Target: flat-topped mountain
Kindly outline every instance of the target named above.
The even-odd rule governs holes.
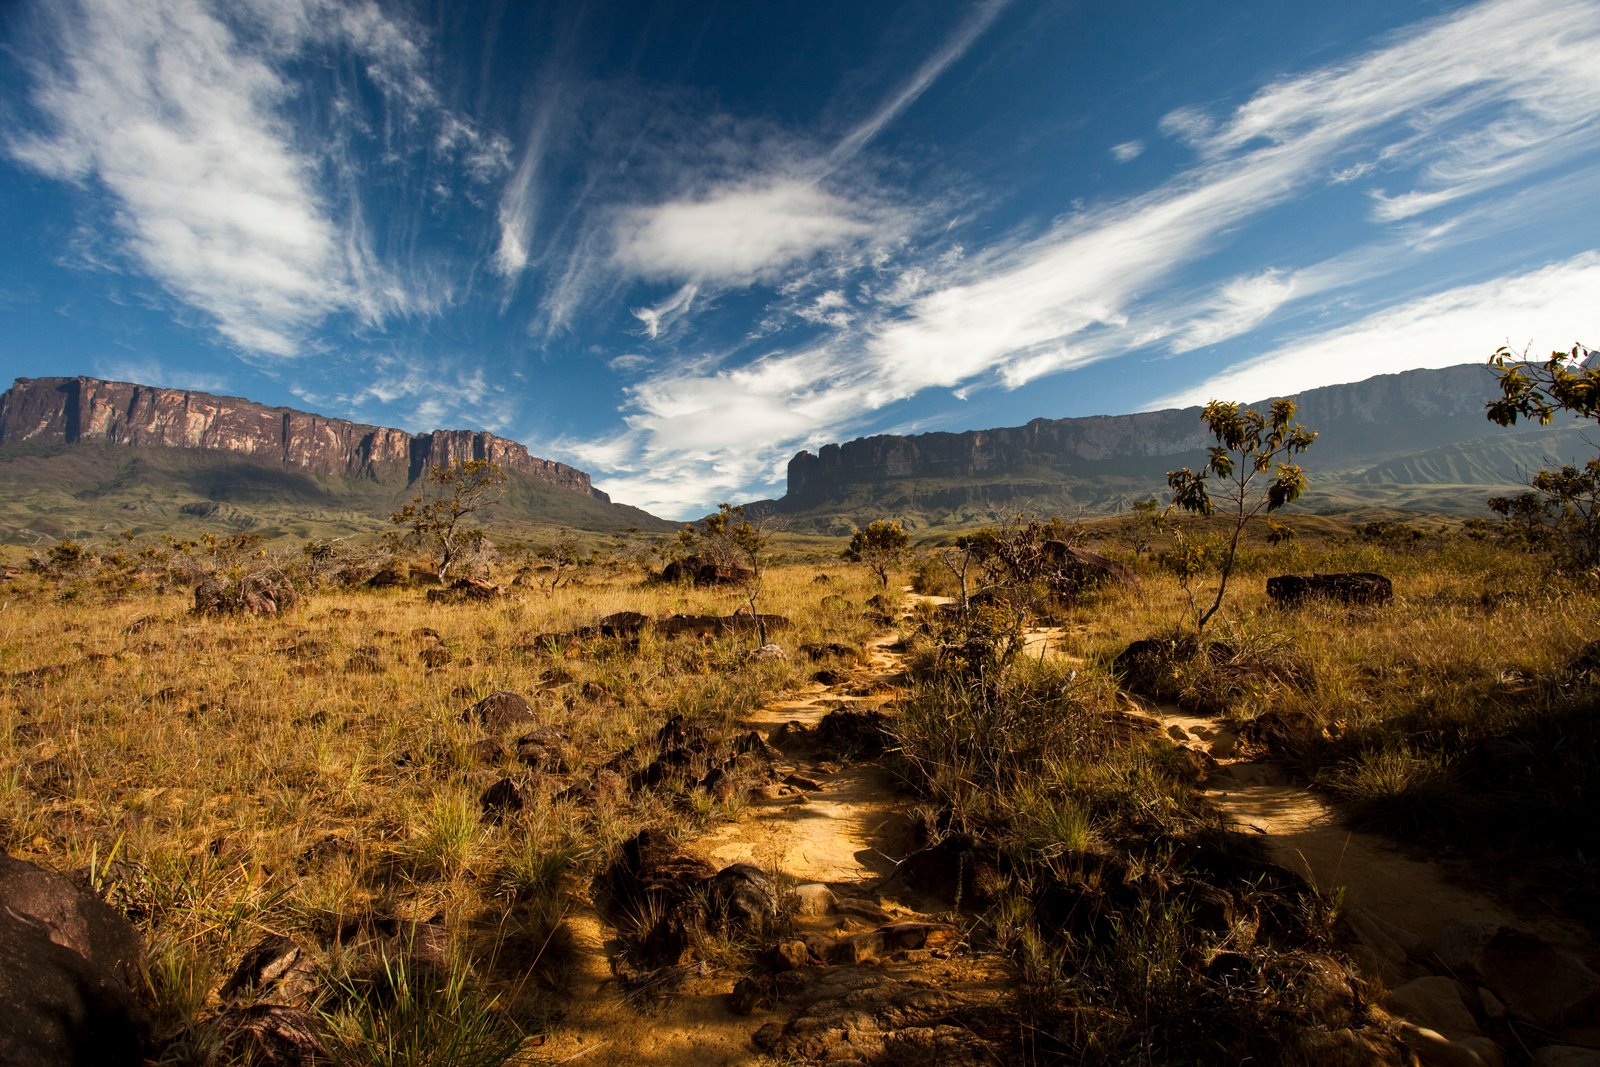
[[[445,429],[416,435],[397,429],[371,426],[280,407],[268,407],[245,399],[77,376],[68,378],[20,378],[0,398],[0,446],[25,442],[46,445],[100,442],[133,447],[166,447],[231,452],[322,475],[363,476],[379,482],[401,479],[412,483],[435,466],[450,466],[461,460],[490,459],[505,469],[609,503],[609,496],[592,488],[588,474],[560,463],[531,456],[524,445],[484,432]]]
[[[24,540],[136,529],[218,526],[262,532],[371,532],[386,528],[388,515],[433,467],[470,459],[493,460],[509,474],[506,493],[493,514],[495,525],[565,526],[588,530],[670,530],[674,525],[635,508],[612,504],[583,471],[531,455],[523,444],[481,431],[445,430],[416,434],[213,394],[80,377],[20,378],[0,399],[0,540]]]
[[[1166,493],[1165,472],[1184,466],[1198,467],[1213,440],[1202,422],[1200,406],[1111,416],[1033,420],[1024,426],[908,436],[878,435],[798,453],[788,464],[787,493],[773,505],[805,526],[827,527],[843,516],[855,521],[883,516],[901,517],[918,526],[956,525],[988,518],[1009,506],[1103,514],[1123,509],[1132,500]],[[1571,426],[1499,428],[1486,421],[1485,404],[1498,393],[1492,373],[1484,363],[1433,370],[1411,370],[1354,383],[1307,390],[1296,397],[1299,421],[1320,433],[1315,446],[1301,458],[1313,485],[1306,504],[1324,510],[1363,504],[1461,512],[1481,510],[1490,492],[1516,491],[1528,471],[1588,449]]]

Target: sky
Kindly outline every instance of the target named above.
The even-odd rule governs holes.
[[[1411,368],[1483,361],[1502,344],[1540,356],[1600,337],[1600,0],[1445,2],[1282,0],[782,0],[547,2],[496,0],[4,0],[0,23],[0,378],[79,374],[220,393],[408,430],[483,428],[585,470],[615,499],[676,519],[783,492],[785,464],[799,450],[873,434],[954,431],[1274,395]]]

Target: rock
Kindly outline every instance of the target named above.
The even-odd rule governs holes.
[[[629,945],[629,956],[645,969],[681,964],[689,952],[692,931],[702,918],[700,903],[708,883],[719,873],[704,860],[679,848],[673,840],[661,833],[647,828],[623,844],[613,862],[595,879],[593,890],[596,906]]]
[[[526,805],[523,789],[517,782],[509,778],[501,778],[483,791],[479,800],[484,819],[494,823],[500,823],[509,816],[523,809]]]
[[[430,603],[455,603],[491,601],[504,598],[506,592],[502,586],[478,578],[460,578],[452,581],[446,588],[428,590],[427,599]]]
[[[569,746],[565,737],[552,727],[543,726],[519,737],[516,742],[515,754],[517,761],[537,772],[548,774],[565,774],[569,772]]]
[[[213,577],[203,580],[194,588],[193,613],[197,615],[222,616],[236,615],[273,616],[294,606],[299,600],[298,594],[287,580],[277,579],[262,575],[248,575],[235,581]]]
[[[801,1009],[785,1024],[770,1023],[760,1028],[751,1039],[758,1049],[777,1059],[810,1063],[925,1064],[961,1067],[1005,1062],[996,1049],[967,1026],[965,1015],[981,1016],[984,1010],[970,1007],[953,993],[888,977],[871,969],[842,968],[822,976],[803,992]]]
[[[827,713],[818,723],[811,735],[811,739],[818,749],[855,759],[871,759],[880,755],[891,745],[892,733],[885,715],[880,711],[839,708]]]
[[[1308,1028],[1298,1032],[1297,1038],[1302,1062],[1320,1067],[1414,1067],[1416,1060],[1407,1049],[1395,1036],[1375,1027],[1334,1029]]]
[[[1512,1013],[1543,1027],[1593,1025],[1600,1020],[1600,976],[1575,956],[1546,944],[1534,933],[1486,922],[1461,922],[1449,927],[1443,934],[1437,950],[1441,960],[1455,972],[1490,989]]]
[[[1313,598],[1332,599],[1347,605],[1386,604],[1393,600],[1392,581],[1383,575],[1367,572],[1347,572],[1345,573],[1301,575],[1281,575],[1267,579],[1266,588],[1267,597],[1280,607],[1289,607]]]
[[[795,887],[792,893],[794,904],[794,911],[797,916],[812,917],[827,915],[834,909],[837,899],[832,890],[825,885],[818,883],[807,883]]]
[[[453,658],[453,654],[447,647],[440,645],[432,645],[422,649],[418,656],[428,668],[438,668],[449,664]]]
[[[982,907],[992,902],[995,890],[1001,881],[1000,873],[1001,854],[996,846],[982,844],[968,834],[951,834],[935,844],[920,850],[904,858],[878,888],[880,892],[900,885],[933,897],[953,906]]]
[[[899,952],[949,947],[960,939],[955,928],[942,924],[915,922],[906,922],[891,925],[841,940],[830,948],[827,959],[830,964],[854,965],[886,959]]]
[[[1482,1035],[1452,1039],[1431,1029],[1402,1021],[1399,1028],[1401,1040],[1414,1052],[1425,1067],[1502,1067],[1505,1057],[1497,1044]]]
[[[757,661],[780,661],[788,659],[787,653],[780,645],[773,643],[767,643],[748,653],[748,658]]]
[[[284,936],[269,934],[258,941],[248,950],[221,991],[221,998],[226,1000],[246,994],[253,994],[276,1003],[307,1004],[316,988],[316,972],[313,963],[296,942]]]
[[[384,670],[381,651],[373,646],[362,646],[357,648],[347,660],[344,669],[346,673],[359,673],[376,674]]]
[[[514,692],[507,690],[499,690],[488,695],[461,714],[463,721],[479,723],[490,734],[500,734],[513,727],[537,725],[537,715],[526,699]]]
[[[611,614],[599,620],[595,628],[601,636],[616,638],[634,638],[652,624],[650,618],[642,613],[633,611],[624,611]]]
[[[1390,991],[1383,1004],[1387,1010],[1425,1028],[1438,1032],[1451,1039],[1478,1035],[1480,1031],[1475,1019],[1463,1000],[1461,989],[1454,979],[1442,976],[1428,976],[1416,979]]]
[[[1600,1050],[1575,1046],[1547,1046],[1536,1051],[1532,1059],[1533,1067],[1600,1067]]]
[[[798,655],[812,662],[816,662],[828,659],[854,659],[857,651],[851,646],[835,642],[829,643],[807,643],[800,646],[797,651]]]
[[[151,1023],[138,994],[144,988],[142,944],[130,923],[98,898],[63,877],[0,853],[0,1028],[0,1063],[45,1067],[56,1065],[141,1065]]]
[[[815,780],[797,773],[793,773],[786,776],[782,779],[783,783],[795,788],[807,791],[821,791],[824,787]]]
[[[762,956],[762,961],[767,968],[775,973],[802,969],[810,964],[810,953],[805,941],[796,939],[777,943],[768,949]]]
[[[252,1064],[256,1067],[311,1067],[329,1062],[330,1057],[323,1043],[324,1031],[320,1016],[310,1010],[271,1003],[261,1003],[243,1007],[231,1007],[203,1022],[197,1029],[205,1046],[216,1049],[220,1062]]]
[[[765,929],[775,920],[777,912],[776,894],[770,878],[759,868],[747,863],[738,863],[723,869],[706,882],[707,927],[725,935]]]

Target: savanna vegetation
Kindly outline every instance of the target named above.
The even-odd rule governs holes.
[[[257,956],[276,949],[298,981],[324,1054],[338,1063],[540,1063],[540,1041],[568,1006],[574,916],[599,908],[612,930],[617,981],[656,1009],[688,967],[748,976],[791,930],[793,898],[735,933],[731,905],[699,901],[700,926],[614,890],[618,870],[741,817],[771,746],[740,731],[754,708],[853,673],[865,691],[891,689],[884,739],[828,757],[882,762],[917,830],[905,875],[943,889],[950,966],[1002,966],[1007,992],[993,1010],[951,1014],[1003,1063],[1407,1062],[1376,1004],[1383,990],[1354,964],[1340,906],[1221,817],[1202,789],[1208,772],[1141,710],[1161,705],[1207,715],[1361,826],[1435,857],[1461,879],[1522,908],[1558,910],[1592,927],[1600,864],[1594,769],[1600,762],[1600,591],[1590,560],[1539,529],[1580,527],[1590,513],[1507,508],[1493,521],[1283,516],[1309,476],[1288,462],[1313,442],[1287,407],[1262,416],[1227,405],[1207,410],[1219,443],[1200,474],[1174,473],[1172,509],[1150,504],[1114,520],[1030,517],[918,545],[888,521],[864,526],[849,543],[802,543],[728,506],[672,542],[625,536],[495,548],[485,535],[446,541],[415,501],[412,544],[322,541],[270,553],[249,538],[55,544],[9,566],[0,592],[0,849],[78,877],[135,921],[145,938],[159,1059],[171,1063],[234,1062],[241,1046],[220,1019],[266,993]],[[1349,572],[1387,575],[1395,596],[1383,603],[1268,600],[1268,576]],[[891,626],[903,676],[866,676],[854,651]],[[448,566],[460,596],[428,596]],[[910,582],[914,606],[883,593]]]

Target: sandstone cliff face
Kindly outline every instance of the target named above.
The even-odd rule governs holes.
[[[562,464],[530,455],[524,445],[488,433],[444,430],[416,436],[401,430],[364,425],[240,399],[82,377],[33,379],[21,378],[0,398],[0,445],[13,443],[64,444],[84,442],[226,451],[323,475],[366,477],[378,481],[414,481],[435,466],[483,458],[549,484],[608,502],[608,496],[592,488],[588,474]]]
[[[824,446],[815,455],[803,450],[789,462],[786,503],[794,505],[820,500],[840,486],[912,477],[976,479],[1010,473],[1035,473],[1047,469],[1067,474],[1089,472],[1109,464],[1144,466],[1157,471],[1202,461],[1202,451],[1214,442],[1201,421],[1200,407],[1122,415],[1033,421],[1024,426],[957,433],[931,433],[909,437],[879,436]],[[1297,397],[1298,421],[1320,432],[1319,440],[1306,459],[1323,467],[1376,461],[1398,450],[1418,450],[1450,441],[1489,436],[1496,431],[1485,419],[1484,404],[1495,395],[1493,378],[1485,365],[1472,364],[1437,370],[1414,370],[1351,384],[1309,390]],[[1264,410],[1265,402],[1248,405]]]

